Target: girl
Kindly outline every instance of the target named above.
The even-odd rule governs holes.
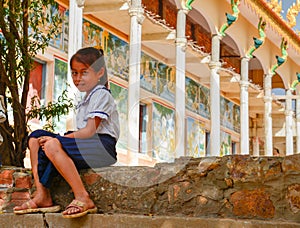
[[[71,203],[62,213],[63,217],[68,218],[80,217],[88,213],[96,213],[97,209],[85,188],[77,170],[107,166],[115,163],[117,158],[115,147],[119,134],[119,118],[114,100],[107,88],[107,77],[106,68],[104,60],[103,51],[89,47],[81,49],[73,55],[70,61],[73,82],[80,92],[86,92],[84,99],[77,106],[76,124],[78,130],[73,132],[68,132],[63,136],[42,130],[38,130],[31,133],[28,143],[33,175],[36,187],[36,194],[32,199],[20,206],[14,208],[14,214],[22,214],[38,212],[56,212],[60,210],[59,206],[54,206],[51,198],[49,189],[52,179],[59,173],[68,183],[73,191],[75,199]]]

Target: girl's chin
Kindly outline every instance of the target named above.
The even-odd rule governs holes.
[[[80,91],[84,90],[84,86],[80,85],[76,85],[77,89]]]

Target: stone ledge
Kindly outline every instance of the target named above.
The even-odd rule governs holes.
[[[233,156],[199,158],[189,158],[185,157],[178,159],[173,163],[161,163],[153,167],[111,167],[95,170],[86,170],[81,172],[81,176],[91,196],[98,208],[100,213],[166,216],[176,216],[222,218],[240,219],[281,220],[292,222],[300,222],[300,154],[286,157],[263,157],[255,158],[245,155],[233,155]],[[58,177],[53,186],[53,200],[64,208],[74,197],[67,183]]]
[[[173,163],[161,163],[153,167],[128,167],[120,166],[110,167],[94,170],[82,170],[80,174],[86,187],[99,210],[99,214],[124,214],[154,216],[161,216],[222,219],[226,218],[233,219],[267,220],[271,222],[279,221],[300,222],[300,154],[286,157],[262,157],[256,158],[245,155],[233,155],[235,156],[196,158],[189,158],[185,157],[178,159]],[[22,203],[30,198],[34,190],[34,186],[31,182],[30,170],[22,169],[0,168],[0,206],[2,212],[12,212],[13,207]],[[51,190],[54,202],[64,208],[73,200],[73,194],[68,185],[63,179],[58,177],[54,181]]]
[[[295,228],[300,227],[300,223],[295,223],[279,221],[244,220],[211,218],[194,218],[186,217],[164,216],[147,216],[123,214],[116,214],[112,215],[102,214],[98,214],[88,215],[82,218],[70,219],[63,219],[60,213],[33,214],[23,215],[15,215],[11,213],[0,214],[0,224],[5,224],[5,227],[11,227],[28,228],[32,227],[47,228],[70,228],[68,227],[77,228],[88,228],[92,227],[111,228],[117,227],[128,228],[180,228],[184,227],[195,228],[228,228],[226,227],[235,228],[255,228],[259,227],[270,228],[278,227],[283,228]]]

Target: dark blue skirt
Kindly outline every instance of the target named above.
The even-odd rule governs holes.
[[[42,136],[48,136],[56,138],[60,141],[63,149],[66,153],[73,161],[77,169],[99,168],[111,165],[115,163],[117,159],[117,155],[115,147],[116,141],[112,136],[104,134],[97,134],[90,138],[84,139],[73,138],[69,138],[53,133],[43,130],[36,130],[29,135],[29,138],[38,138]],[[47,157],[40,146],[38,153],[38,173],[40,181],[45,187],[49,188],[54,177],[59,174],[55,167]]]

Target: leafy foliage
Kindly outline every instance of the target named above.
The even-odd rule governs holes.
[[[27,114],[28,119],[31,119],[36,118],[40,120],[46,120],[47,124],[43,127],[45,130],[54,131],[55,125],[55,121],[54,123],[53,118],[57,118],[59,122],[60,115],[61,116],[68,114],[70,110],[74,107],[72,99],[69,99],[68,96],[67,90],[64,90],[56,102],[48,102],[48,104],[47,105],[43,105],[39,107],[35,104],[37,97],[33,96],[31,100],[31,104],[32,108]],[[39,105],[41,104],[39,100]]]
[[[25,112],[29,87],[29,79],[34,57],[41,51],[43,52],[47,46],[51,38],[55,36],[61,23],[61,18],[58,14],[58,4],[53,0],[37,0],[33,1],[29,0],[0,0],[0,51],[1,55],[0,68],[0,95],[5,96],[5,106],[11,107],[13,120],[9,118],[3,123],[0,124],[0,132],[4,139],[4,143],[0,146],[0,152],[2,156],[2,164],[9,165],[23,166],[23,159],[25,155],[27,136],[27,125]]]

